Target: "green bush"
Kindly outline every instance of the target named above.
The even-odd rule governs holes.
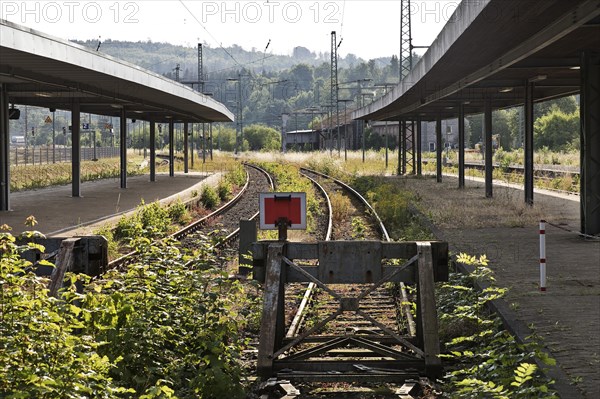
[[[164,236],[168,233],[171,223],[168,210],[162,207],[157,201],[147,205],[142,201],[132,216],[122,216],[115,227],[114,234],[114,238],[123,241],[130,241],[140,237],[153,238],[160,238]]]
[[[217,190],[219,198],[223,201],[226,201],[230,199],[232,195],[232,186],[230,182],[229,181],[221,180],[218,185]]]
[[[144,398],[244,398],[239,358],[245,345],[240,333],[246,322],[240,311],[255,305],[244,303],[248,294],[240,283],[228,279],[226,274],[218,269],[219,261],[215,255],[207,251],[203,258],[190,265],[169,238],[155,244],[143,237],[139,243],[140,259],[123,271],[112,270],[94,281],[68,274],[59,299],[48,297],[47,280],[36,276],[30,271],[31,264],[19,258],[19,250],[37,246],[16,247],[14,236],[0,232],[0,360],[0,398]],[[83,294],[77,293],[75,285],[81,281],[85,287]],[[207,242],[198,245],[208,247]]]
[[[160,202],[154,202],[146,206],[143,201],[136,211],[144,229],[144,235],[147,237],[161,237],[168,232],[170,224],[169,213],[167,209],[161,206]]]
[[[187,206],[178,198],[175,202],[171,203],[167,209],[168,215],[171,221],[180,225],[184,225],[190,222],[192,218],[190,214]]]
[[[126,240],[131,238],[136,237],[141,235],[143,231],[143,227],[139,219],[135,213],[134,215],[130,216],[124,215],[120,218],[115,227],[113,235],[114,239],[119,240]]]
[[[219,197],[214,188],[210,186],[205,185],[202,190],[200,198],[200,201],[203,206],[208,209],[214,209],[219,202]]]
[[[34,274],[30,263],[21,259],[19,253],[33,245],[20,247],[15,244],[15,238],[8,233],[0,233],[0,337],[0,398],[39,398],[43,399],[92,397],[97,398],[113,398],[126,391],[108,376],[116,362],[98,353],[101,344],[88,334],[79,334],[78,330],[83,327],[80,317],[82,310],[74,304],[78,296],[75,290],[76,276],[68,276],[68,286],[64,292],[61,300],[49,296],[47,287],[48,281]]]
[[[105,343],[100,349],[100,354],[116,364],[109,375],[123,386],[134,389],[137,394],[156,392],[163,386],[173,395],[179,398],[243,398],[239,360],[243,346],[243,340],[239,333],[242,321],[236,316],[240,297],[246,296],[238,282],[228,280],[226,274],[218,269],[216,257],[209,253],[192,265],[186,265],[184,257],[169,239],[153,244],[148,240],[140,245],[141,258],[124,272],[112,271],[88,287],[83,304],[83,334],[95,337],[96,341]]]
[[[225,179],[233,185],[233,186],[242,187],[246,184],[247,174],[243,166],[238,165],[230,171],[225,175]]]

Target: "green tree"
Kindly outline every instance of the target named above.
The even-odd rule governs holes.
[[[306,64],[298,64],[291,68],[290,73],[291,78],[297,83],[299,89],[307,91],[311,89],[313,84],[313,68]]]
[[[216,128],[213,128],[213,144],[217,149],[225,151],[233,151],[235,147],[236,139],[236,131],[234,128],[221,126],[217,126]]]
[[[534,105],[534,114],[536,118],[541,117],[551,112],[555,107],[557,108],[566,114],[571,114],[579,110],[578,104],[575,96],[569,96],[541,102]]]
[[[244,136],[248,143],[249,149],[253,151],[268,150],[278,150],[281,146],[280,131],[265,125],[258,124],[254,124],[244,128]]]
[[[501,148],[507,149],[512,148],[512,137],[508,121],[509,121],[508,114],[506,110],[498,110],[492,113],[492,127],[494,135],[498,135],[499,139],[499,144]]]
[[[546,147],[552,150],[559,151],[563,151],[575,148],[579,148],[579,141],[580,121],[578,112],[568,113],[564,112],[555,105],[547,114],[537,119],[534,125],[534,143],[537,148]]]

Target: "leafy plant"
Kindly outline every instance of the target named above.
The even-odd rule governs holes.
[[[219,198],[217,193],[213,187],[205,185],[202,190],[200,198],[200,201],[205,208],[210,209],[214,209],[219,202]]]
[[[363,219],[357,217],[353,217],[351,222],[352,228],[352,238],[356,240],[364,239],[366,230],[367,228]]]
[[[229,397],[234,398],[243,397],[241,371],[238,361],[245,341],[238,335],[243,320],[235,316],[239,300],[244,294],[239,283],[228,280],[226,274],[216,269],[218,259],[209,253],[189,266],[185,257],[168,238],[158,243],[142,242],[139,247],[142,258],[123,273],[113,271],[90,285],[83,300],[83,332],[95,337],[96,341],[106,343],[99,348],[101,355],[117,364],[110,374],[114,380],[146,397],[213,398]]]
[[[226,201],[230,199],[232,194],[232,184],[228,181],[223,180],[221,181],[220,181],[217,187],[217,192],[219,197],[222,201]]]
[[[78,334],[83,325],[80,319],[82,309],[75,304],[79,297],[74,286],[84,279],[71,275],[67,276],[68,287],[63,290],[61,300],[48,296],[47,279],[36,276],[30,263],[20,258],[20,251],[38,247],[33,244],[18,246],[13,235],[0,232],[0,349],[0,396],[4,398],[79,398],[83,397],[112,398],[130,392],[111,379],[109,373],[116,363],[98,352],[101,344],[88,334]]]
[[[169,217],[171,221],[180,225],[184,225],[190,222],[192,218],[190,214],[187,206],[182,202],[179,197],[177,200],[169,205],[167,209]]]

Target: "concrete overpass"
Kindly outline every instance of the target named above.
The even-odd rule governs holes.
[[[151,180],[154,181],[154,146],[155,122],[169,124],[170,155],[173,160],[173,123],[184,123],[184,129],[187,134],[188,123],[223,122],[233,121],[233,115],[224,105],[186,86],[134,65],[78,45],[4,20],[0,20],[0,210],[9,210],[10,176],[8,160],[9,141],[8,124],[10,103],[68,110],[72,112],[73,171],[73,196],[80,196],[80,112],[120,117],[121,187],[126,189],[126,118],[150,121]],[[171,175],[173,175],[173,162],[171,162]]]
[[[533,204],[533,103],[576,93],[581,94],[581,230],[588,234],[600,234],[600,0],[487,0],[477,1],[463,0],[453,16],[413,70],[386,95],[353,113],[353,118],[367,120],[398,120],[403,122],[400,134],[404,137],[414,135],[420,136],[420,122],[413,130],[414,123],[423,120],[437,120],[437,179],[441,181],[442,138],[441,119],[457,118],[463,122],[465,114],[484,113],[486,160],[486,196],[492,196],[492,110],[506,107],[523,106],[525,110],[525,201]],[[464,122],[459,124],[459,186],[464,188]],[[416,140],[415,169],[420,172],[420,140]]]

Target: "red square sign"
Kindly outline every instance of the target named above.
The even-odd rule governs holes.
[[[306,229],[306,193],[260,193],[259,197],[260,219],[260,229],[278,229],[277,222],[282,218],[286,218],[290,224],[287,229]]]

